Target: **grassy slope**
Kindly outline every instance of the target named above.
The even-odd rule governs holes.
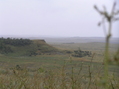
[[[54,52],[59,51],[57,49],[47,44],[45,41],[41,40],[32,40],[32,44],[23,46],[14,46],[8,45],[12,48],[13,52],[14,53],[10,53],[6,55],[9,56],[26,56],[30,54],[30,52],[35,52],[39,54],[43,54],[48,53],[48,52],[52,54]]]

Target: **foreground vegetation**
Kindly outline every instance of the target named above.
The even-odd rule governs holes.
[[[83,68],[84,64],[80,65],[79,70],[76,70],[75,67],[71,67],[70,73],[66,72],[67,65],[65,65],[61,68],[58,68],[58,69],[54,71],[55,70],[49,70],[45,71],[44,69],[40,68],[37,70],[31,72],[31,69],[30,71],[26,69],[21,70],[15,69],[13,69],[10,71],[7,70],[4,74],[2,72],[0,75],[1,78],[0,83],[0,88],[3,89],[106,89],[104,88],[103,88],[104,82],[103,77],[101,75],[101,68],[97,71],[92,71],[90,68],[91,66],[86,67],[89,68],[86,75],[84,71],[84,73],[82,73]],[[118,89],[119,87],[118,83],[119,79],[115,76],[116,75],[110,74],[109,79],[110,79],[110,83],[107,85],[111,88],[108,89]]]
[[[28,56],[14,57],[10,56],[0,55],[0,67],[1,65],[0,72],[0,89],[105,89],[104,86],[103,73],[104,75],[104,65],[100,61],[98,62],[96,61],[99,55],[94,54],[92,57],[83,57],[81,58],[73,57],[68,54],[66,55],[39,55],[30,57]],[[118,89],[119,87],[119,78],[118,76],[119,70],[118,66],[114,65],[115,64],[110,64],[109,69],[109,79],[110,83],[107,85],[111,88],[108,89]],[[99,57],[101,58],[102,57],[103,59],[103,56]]]

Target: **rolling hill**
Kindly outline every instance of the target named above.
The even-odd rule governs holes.
[[[56,54],[61,52],[57,49],[46,43],[45,40],[33,40],[25,39],[19,38],[21,39],[17,39],[13,38],[15,39],[9,38],[0,38],[0,54],[6,55],[17,56],[33,56],[37,55],[46,54],[50,55],[51,54]]]

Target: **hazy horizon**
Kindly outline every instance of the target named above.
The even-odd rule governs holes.
[[[53,36],[39,35],[0,35],[0,37],[7,38],[41,38],[39,37],[44,38],[104,38],[105,40],[105,37],[100,37],[102,36],[98,37],[100,36],[92,36],[86,37],[88,36],[84,37],[86,36]],[[118,38],[119,40],[119,37],[110,37],[113,38]]]
[[[104,5],[106,6],[108,11],[110,12],[114,1],[118,2],[117,3],[116,9],[119,9],[119,0],[89,0],[91,1],[83,0],[37,0],[0,0],[0,36],[30,36],[37,37],[35,36],[54,37],[105,37],[102,27],[98,27],[97,24],[98,22],[102,20],[102,17],[94,10],[93,6],[96,5],[102,10]],[[112,37],[119,37],[119,21],[113,24],[112,33]]]

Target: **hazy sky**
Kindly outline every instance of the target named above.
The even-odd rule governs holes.
[[[93,7],[96,4],[100,9],[104,9],[101,7],[104,5],[107,7],[108,11],[110,10],[114,1],[115,0],[0,0],[0,36],[2,35],[6,35],[33,36],[43,36],[68,37],[72,37],[76,36],[83,37],[104,37],[104,33],[103,32],[102,27],[98,27],[97,24],[100,20],[101,22],[101,16],[95,11]],[[113,32],[113,37],[119,37],[119,21],[113,24],[113,29],[112,34]],[[116,8],[119,9],[119,0],[117,0],[118,4]]]

